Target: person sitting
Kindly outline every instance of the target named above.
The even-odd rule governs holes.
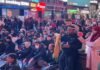
[[[6,55],[7,54],[11,53],[15,53],[15,44],[12,42],[11,37],[10,38],[9,36],[4,39],[6,40],[5,43],[6,49],[5,50]]]
[[[43,41],[43,45],[44,43],[47,47],[47,50],[49,45],[51,43],[53,43],[53,42],[52,38],[49,34],[46,39],[46,40]]]
[[[24,64],[30,57],[30,55],[32,51],[31,44],[31,42],[30,41],[26,41],[25,43],[24,41],[24,45],[25,45],[23,49],[18,51],[16,54],[17,54],[18,58],[19,59],[23,60]]]
[[[47,55],[46,59],[48,59],[46,61],[51,64],[55,64],[56,62],[53,57],[54,49],[54,44],[52,43],[50,44],[49,45],[47,52],[46,50],[46,57]]]
[[[0,69],[3,70],[21,70],[19,65],[17,63],[16,54],[12,53],[8,54],[8,55],[6,59],[6,64],[1,67]]]
[[[33,67],[37,68],[41,68],[48,65],[48,63],[46,61],[46,48],[44,48],[44,46],[39,42],[35,42],[35,44],[33,48],[34,52],[33,54],[32,52],[32,56],[28,63],[29,64],[29,68]]]

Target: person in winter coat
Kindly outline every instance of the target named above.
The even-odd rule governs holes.
[[[33,51],[31,47],[31,42],[29,41],[25,41],[24,44],[24,48],[22,50],[18,50],[17,53],[18,59],[24,60],[23,61],[23,63],[27,63],[28,61],[31,57],[31,53],[33,53]]]
[[[17,63],[16,55],[14,53],[10,53],[10,55],[9,53],[6,59],[6,61],[7,63],[0,68],[2,70],[21,70],[18,64]]]
[[[13,53],[15,53],[15,44],[12,42],[11,37],[7,36],[9,37],[6,37],[5,41],[6,39],[5,44],[6,47],[5,52],[6,54]]]
[[[60,70],[81,70],[77,68],[79,68],[78,64],[79,66],[79,54],[78,49],[81,49],[82,45],[82,44],[78,38],[75,28],[73,26],[69,26],[67,29],[67,33],[63,36],[61,40],[62,40],[63,45],[62,46],[62,51],[59,58],[59,64]]]

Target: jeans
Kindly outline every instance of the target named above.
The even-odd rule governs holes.
[[[59,58],[59,66],[60,70],[80,70],[79,67],[79,57],[78,56],[80,55],[76,54],[72,55],[68,55],[62,52]]]

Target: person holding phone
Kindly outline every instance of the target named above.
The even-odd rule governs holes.
[[[79,54],[78,50],[81,49],[82,45],[81,41],[79,40],[79,36],[78,36],[76,28],[73,26],[68,26],[67,28],[67,32],[65,34],[61,39],[62,44],[63,42],[62,47],[62,51],[59,58],[59,66],[60,70],[81,70],[77,68],[79,68]]]

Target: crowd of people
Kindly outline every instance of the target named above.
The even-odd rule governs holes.
[[[85,47],[86,49],[87,59],[86,66],[87,70],[98,70],[93,66],[92,66],[95,61],[96,60],[92,60],[94,53],[92,52],[99,50],[100,44],[97,42],[100,42],[100,21],[96,20],[98,19],[91,18],[93,19],[88,18],[84,18],[82,15],[80,19],[67,19],[65,20],[61,19],[55,20],[57,19],[51,20],[44,20],[46,19],[39,21],[37,20],[32,18],[32,17],[25,18],[24,21],[22,21],[18,18],[5,18],[1,17],[0,20],[0,60],[6,61],[5,64],[0,67],[1,70],[24,70],[22,69],[31,70],[85,70],[83,69],[82,69],[82,65],[80,59],[80,54],[79,49],[82,49],[80,48]],[[22,64],[20,67],[20,63]],[[84,46],[85,44],[86,46],[86,47]]]

